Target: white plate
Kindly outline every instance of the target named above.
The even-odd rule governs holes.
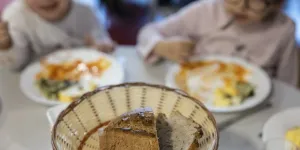
[[[271,91],[271,80],[265,71],[260,68],[241,59],[232,57],[222,56],[208,56],[206,57],[196,57],[192,59],[195,60],[219,60],[223,62],[230,62],[238,64],[246,68],[251,71],[252,74],[249,80],[249,82],[255,85],[255,96],[252,97],[248,99],[243,103],[241,105],[228,107],[216,107],[211,104],[207,103],[205,103],[206,106],[210,111],[215,112],[223,113],[226,112],[232,112],[243,111],[254,107],[260,104],[267,98]],[[180,71],[180,67],[178,64],[174,64],[176,65],[171,66],[166,76],[166,85],[175,88],[179,88],[175,81],[175,78],[176,74]]]
[[[289,109],[276,114],[269,118],[269,119],[265,124],[263,128],[263,133],[262,131],[263,136],[262,138],[264,142],[275,139],[285,138],[285,135],[288,130],[294,127],[300,126],[300,116],[299,118],[300,112],[300,107],[296,108],[291,108]]]
[[[124,82],[124,71],[122,65],[114,58],[113,57],[95,50],[86,48],[79,48],[81,49],[76,49],[62,50],[49,55],[46,58],[48,61],[54,63],[58,63],[67,60],[76,60],[80,59],[85,62],[97,60],[100,57],[104,57],[109,60],[112,64],[103,74],[100,78],[100,83],[102,84],[98,86],[103,86],[117,84]],[[48,99],[40,93],[39,89],[35,86],[35,77],[38,72],[40,72],[41,68],[40,62],[36,62],[30,65],[22,72],[20,82],[20,87],[23,93],[30,99],[38,103],[43,104],[48,106],[52,106],[60,104],[64,104],[63,103],[58,101],[59,100],[50,100]]]
[[[52,107],[48,109],[46,114],[51,127],[54,125],[59,115],[63,110],[67,108],[68,104],[62,104],[60,105],[59,105]]]

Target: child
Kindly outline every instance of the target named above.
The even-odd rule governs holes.
[[[112,52],[114,45],[103,26],[97,22],[97,19],[91,9],[84,5],[74,2],[71,0],[14,0],[4,11],[2,15],[2,22],[0,22],[0,67],[7,66],[16,69],[21,69],[32,60],[32,57],[41,56],[59,49],[89,46],[93,47],[105,52]]]
[[[227,55],[240,57],[262,67],[266,71],[272,76],[291,84],[296,85],[298,78],[298,54],[294,37],[295,27],[294,23],[280,11],[282,5],[284,0],[202,0],[196,2],[174,15],[161,22],[148,25],[140,32],[139,39],[138,50],[145,59],[150,62],[154,62],[159,58],[164,58],[178,62],[183,62],[187,61],[189,57],[196,54],[202,56],[211,54],[220,55]]]

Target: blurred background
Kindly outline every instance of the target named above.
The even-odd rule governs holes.
[[[98,15],[99,19],[103,20],[112,38],[120,44],[132,45],[136,44],[136,37],[138,32],[141,27],[148,23],[152,21],[157,21],[177,11],[181,8],[196,0],[76,0],[89,5],[94,8]],[[283,10],[296,22],[297,28],[296,36],[298,44],[300,44],[300,0],[287,0],[287,1]],[[13,0],[0,0],[0,13],[7,4]]]

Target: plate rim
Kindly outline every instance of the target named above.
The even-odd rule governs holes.
[[[54,150],[58,150],[57,147],[56,143],[54,141],[56,137],[56,131],[58,124],[62,121],[64,116],[65,116],[70,112],[77,106],[85,100],[94,95],[100,92],[120,87],[139,86],[145,86],[155,88],[159,88],[168,91],[174,92],[180,95],[189,99],[194,102],[198,105],[206,112],[208,116],[207,116],[214,126],[216,130],[216,138],[214,143],[213,150],[217,150],[219,146],[220,136],[219,129],[218,129],[216,120],[212,112],[209,110],[207,108],[204,104],[193,97],[190,96],[181,90],[168,87],[164,85],[153,84],[141,82],[127,82],[129,83],[124,83],[116,85],[110,85],[101,87],[93,91],[89,92],[85,94],[75,101],[73,102],[65,109],[60,113],[52,129],[51,136],[51,141],[52,147]]]
[[[298,105],[297,107],[293,107],[283,110],[280,111],[270,116],[264,124],[262,130],[262,140],[263,142],[267,142],[267,141],[272,139],[267,139],[266,134],[268,130],[268,127],[273,124],[270,123],[274,120],[276,120],[279,118],[277,117],[282,118],[282,116],[280,116],[280,115],[288,113],[291,113],[295,111],[299,111],[300,113],[300,108]]]
[[[56,121],[56,119],[53,119],[54,112],[55,112],[59,109],[60,109],[60,113],[57,114],[59,114],[68,107],[69,104],[61,104],[54,106],[47,109],[46,114],[48,120],[51,127],[51,129],[54,125]],[[58,117],[57,115],[56,118]]]
[[[241,66],[242,65],[245,67],[250,68],[254,68],[254,69],[259,71],[263,76],[266,79],[267,85],[266,84],[267,91],[260,100],[257,100],[257,102],[244,108],[242,107],[237,106],[222,108],[212,107],[204,104],[211,112],[218,113],[229,113],[245,111],[255,107],[261,104],[267,100],[271,93],[272,89],[272,81],[268,74],[262,69],[256,65],[241,58],[232,56],[212,55],[208,55],[206,56],[196,56],[191,59],[194,60],[198,60],[196,61],[207,60],[230,60],[236,62],[242,62]],[[175,87],[168,82],[172,79],[169,79],[173,76],[172,72],[180,66],[179,64],[172,64],[169,68],[165,77],[165,83],[166,85],[174,88],[178,88],[179,87]],[[247,66],[244,65],[247,64]]]

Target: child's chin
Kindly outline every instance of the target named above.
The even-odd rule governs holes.
[[[236,22],[239,24],[245,25],[246,24],[251,24],[260,22],[261,21],[247,18],[236,18]]]
[[[42,19],[43,18],[48,21],[53,22],[61,21],[66,15],[67,14],[48,14],[46,15],[42,15]]]

